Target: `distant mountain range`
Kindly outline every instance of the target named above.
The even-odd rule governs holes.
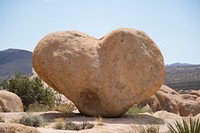
[[[184,64],[182,65],[178,63],[177,65],[170,65],[166,66],[166,73],[165,84],[175,89],[200,89],[200,65],[196,65]]]
[[[185,66],[192,66],[194,64],[182,63],[175,63],[171,64],[167,64],[166,67],[172,67]]]
[[[7,79],[19,72],[19,73],[23,74],[27,74],[28,75],[32,73],[32,52],[24,50],[16,49],[6,49],[8,50],[0,51],[0,84],[3,79]]]
[[[200,65],[196,65],[185,63],[173,63],[175,64],[166,65],[166,75],[165,84],[175,89],[200,89]],[[16,49],[6,49],[8,50],[0,51],[0,84],[3,79],[8,79],[13,76],[18,72],[22,73],[20,74],[25,74],[30,75],[32,72],[32,52],[24,50]]]

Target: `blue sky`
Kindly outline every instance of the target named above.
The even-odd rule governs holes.
[[[200,64],[200,0],[123,0],[50,0],[0,0],[0,51],[10,48],[24,49],[26,50],[33,51],[39,40],[47,34],[51,32],[69,30],[77,30],[91,35],[97,38],[100,38],[112,30],[123,27],[140,29],[146,32],[155,42],[162,51],[166,64],[169,64],[177,62],[197,64]]]

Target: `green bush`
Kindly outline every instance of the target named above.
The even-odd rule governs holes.
[[[170,124],[168,125],[169,131],[171,133],[200,133],[200,122],[198,118],[195,120],[194,118],[194,121],[191,117],[189,120],[189,123],[186,119],[182,119],[182,123],[180,120],[180,122],[176,120],[175,123],[175,127]]]
[[[16,74],[14,78],[8,81],[4,80],[1,85],[1,89],[3,89],[14,93],[20,97],[22,101],[24,108],[25,111],[27,111],[29,107],[29,105],[37,103],[45,105],[53,105],[54,103],[55,98],[54,95],[55,95],[53,91],[52,90],[48,88],[44,88],[42,81],[38,78],[33,78],[35,79],[30,80],[28,76],[21,76],[20,74]]]
[[[32,116],[26,115],[28,116],[23,116],[19,121],[19,123],[27,126],[39,127],[42,123],[42,119],[38,116]]]
[[[140,113],[145,113],[146,112],[151,113],[153,112],[149,109],[145,108],[131,107],[133,108],[130,108],[126,114],[131,115],[136,115]]]

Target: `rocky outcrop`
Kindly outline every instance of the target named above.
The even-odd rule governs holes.
[[[155,94],[158,99],[159,102],[161,106],[162,110],[166,110],[166,111],[178,114],[179,112],[178,107],[176,101],[177,100],[173,100],[172,101],[171,96],[168,96],[170,95],[159,91]]]
[[[197,95],[195,96],[200,97],[200,90],[193,90],[189,92],[189,94],[193,95]]]
[[[40,133],[36,128],[22,125],[21,124],[11,123],[0,123],[0,133]]]
[[[193,90],[193,91],[182,92],[182,94],[180,94],[174,90],[164,85],[163,84],[159,91],[155,93],[152,97],[140,103],[138,106],[142,107],[146,105],[147,104],[151,107],[152,111],[156,112],[157,111],[163,110],[184,116],[188,116],[190,115],[194,116],[200,113],[200,103],[198,102],[199,98],[196,91]]]
[[[200,104],[200,97],[197,97],[195,100],[196,102]]]
[[[0,112],[23,112],[23,105],[21,100],[20,97],[13,93],[8,91],[2,90],[0,90]]]
[[[35,70],[42,80],[59,92],[63,94],[74,103],[82,114],[90,116],[116,117],[126,112],[132,105],[141,101],[151,96],[159,89],[163,82],[165,75],[165,69],[162,55],[160,51],[153,41],[143,32],[138,30],[124,28],[113,31],[99,40],[78,31],[69,31],[52,33],[46,36],[39,42],[34,51],[32,56],[33,66]]]
[[[187,116],[191,115],[194,116],[198,114],[199,112],[200,114],[200,104],[199,104],[196,102],[192,100],[181,100],[183,101],[179,101],[178,105],[179,109],[179,112],[181,116]]]

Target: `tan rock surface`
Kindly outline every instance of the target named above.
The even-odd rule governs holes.
[[[8,91],[2,90],[0,90],[0,112],[4,111],[13,112],[23,112],[23,105],[21,100],[20,97],[13,93]]]
[[[149,105],[153,112],[163,110],[184,116],[194,116],[200,113],[200,100],[198,103],[198,99],[197,95],[192,95],[189,90],[188,93],[186,93],[180,94],[171,88],[166,86],[167,85],[162,85],[159,91],[155,93],[156,94],[150,97],[152,98],[148,99],[147,99],[139,104],[138,106],[141,107],[145,106],[146,104]]]
[[[0,133],[40,133],[37,129],[32,127],[26,126],[20,124],[12,123],[0,123]]]
[[[194,100],[199,96],[188,94],[181,94],[181,96],[183,99],[190,100]]]
[[[163,82],[165,75],[165,68],[161,52],[151,39],[143,32],[138,30],[124,28],[113,31],[101,39],[99,40],[77,31],[69,31],[52,33],[46,36],[39,42],[34,51],[32,56],[33,66],[35,70],[42,80],[59,92],[63,94],[73,102],[82,114],[92,116],[116,117],[126,112],[132,105],[150,97],[152,95],[159,89]]]
[[[179,111],[181,116],[189,116],[190,115],[194,116],[200,113],[200,104],[199,104],[196,102],[192,100],[184,100],[186,101],[182,100],[184,101],[179,102],[178,107],[179,105]]]
[[[163,110],[165,110],[169,112],[171,112],[176,114],[180,113],[179,112],[178,106],[176,102],[172,97],[172,95],[164,93],[160,91],[159,91],[155,94],[158,99],[161,106]]]
[[[145,100],[138,104],[139,109],[140,108],[143,108],[147,106],[149,106],[152,111],[154,112],[162,110],[162,108],[158,99],[154,94],[153,96],[152,96],[148,99]]]
[[[196,102],[200,104],[200,97],[199,97],[195,99]]]
[[[193,90],[189,93],[192,95],[195,95],[199,97],[200,97],[200,90]]]
[[[159,91],[169,94],[174,95],[178,95],[180,94],[173,89],[165,85],[162,85],[160,89],[159,90]]]

